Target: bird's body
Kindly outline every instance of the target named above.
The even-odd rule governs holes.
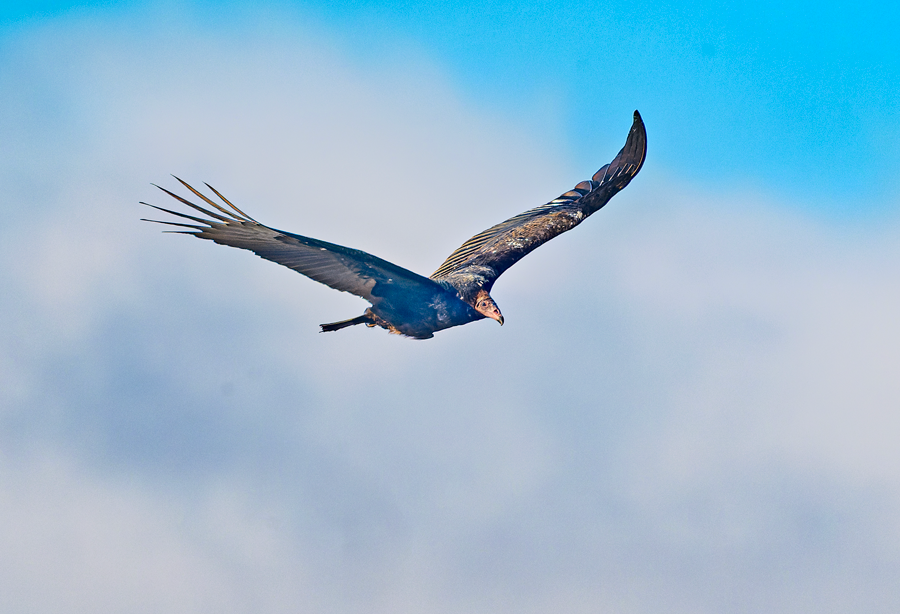
[[[599,170],[590,181],[584,181],[555,200],[513,217],[471,238],[459,248],[428,278],[364,252],[264,226],[243,213],[212,187],[208,186],[225,203],[221,206],[179,179],[186,188],[214,209],[208,210],[161,188],[175,199],[213,219],[205,219],[149,205],[155,208],[202,225],[167,222],[162,223],[187,228],[184,232],[225,245],[251,250],[263,258],[282,264],[335,289],[352,293],[369,301],[371,305],[362,316],[321,326],[324,333],[359,324],[382,327],[394,333],[421,339],[431,338],[435,332],[488,317],[503,323],[503,317],[489,293],[496,279],[514,263],[550,239],[573,228],[604,205],[639,172],[646,154],[646,134],[640,115],[635,111],[634,122],[625,145],[613,161]]]

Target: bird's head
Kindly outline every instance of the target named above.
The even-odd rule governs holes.
[[[499,309],[487,291],[483,289],[481,289],[476,296],[473,304],[473,308],[482,315],[488,318],[493,319],[499,322],[502,327],[504,319]]]

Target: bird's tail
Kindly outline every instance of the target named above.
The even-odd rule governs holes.
[[[331,332],[339,330],[343,328],[359,324],[373,325],[372,320],[367,314],[363,314],[363,315],[350,319],[332,323],[324,324],[320,324],[321,332]]]

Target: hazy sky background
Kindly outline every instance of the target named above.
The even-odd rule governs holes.
[[[875,4],[579,3],[78,3],[28,2],[0,8],[0,317],[0,611],[48,613],[231,612],[588,613],[897,612],[900,569],[900,183],[900,10]],[[417,342],[360,327],[322,336],[317,324],[358,315],[366,305],[245,252],[159,232],[137,201],[171,204],[150,182],[175,188],[170,172],[196,184],[207,181],[266,224],[365,250],[426,275],[469,235],[559,195],[612,159],[624,142],[635,107],[643,113],[649,136],[648,162],[633,183],[589,222],[538,250],[505,274],[493,291],[507,323],[479,322]]]

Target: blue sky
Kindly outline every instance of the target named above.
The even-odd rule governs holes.
[[[415,57],[436,67],[473,103],[512,117],[553,139],[563,139],[567,152],[577,159],[590,158],[598,144],[597,127],[622,108],[638,107],[650,118],[664,118],[654,133],[656,164],[681,177],[786,194],[802,206],[842,217],[889,213],[899,194],[895,171],[900,161],[900,132],[894,119],[900,111],[900,48],[893,35],[900,26],[900,10],[880,3],[633,3],[617,6],[572,2],[279,3],[249,6],[238,3],[38,3],[8,4],[2,15],[6,31],[62,16],[134,13],[151,23],[169,13],[191,21],[194,31],[232,32],[237,40],[247,35],[240,28],[257,26],[259,36],[280,21],[304,23],[326,34],[361,64]]]
[[[0,160],[4,221],[0,231],[0,610],[42,612],[510,612],[897,612],[900,569],[900,455],[897,449],[900,347],[900,255],[897,13],[863,5],[696,5],[302,4],[5,4],[0,17]],[[650,152],[641,174],[599,214],[516,264],[493,287],[507,323],[477,322],[419,343],[359,327],[323,336],[317,324],[358,315],[365,304],[244,252],[158,232],[139,201],[170,205],[151,182],[176,189],[172,172],[195,184],[208,181],[249,214],[273,226],[365,250],[425,274],[471,234],[567,191],[612,158],[623,143],[636,107],[646,120]]]
[[[358,53],[367,54],[373,47],[389,53],[396,37],[419,47],[442,64],[473,98],[506,108],[544,106],[558,115],[568,141],[579,155],[588,155],[594,146],[591,129],[617,108],[634,105],[666,122],[656,133],[657,162],[673,169],[691,160],[689,176],[707,181],[742,182],[807,198],[811,207],[824,199],[826,208],[861,192],[873,207],[876,199],[897,193],[893,179],[898,153],[898,133],[894,122],[900,102],[894,83],[900,78],[900,47],[893,36],[899,20],[897,8],[813,3],[633,3],[615,7],[593,3],[445,3],[386,5],[349,3],[310,11],[325,23],[340,23],[342,36]],[[834,171],[859,159],[870,170],[834,183]]]

